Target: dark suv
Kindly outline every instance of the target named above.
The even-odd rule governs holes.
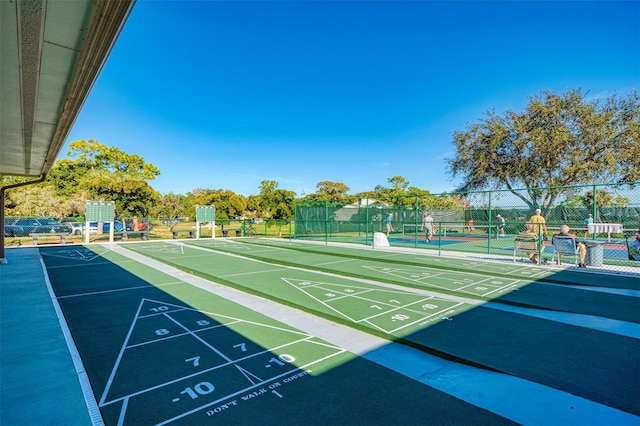
[[[72,230],[68,225],[62,224],[53,219],[45,218],[22,218],[17,220],[12,224],[5,227],[5,235],[16,237],[28,236],[32,233],[62,233],[71,234]]]

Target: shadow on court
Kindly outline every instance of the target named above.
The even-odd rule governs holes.
[[[395,340],[443,358],[509,374],[640,416],[640,404],[636,396],[640,394],[640,342],[637,337],[601,331],[587,326],[571,324],[519,313],[479,306],[469,307],[452,314],[446,312],[434,321],[425,316],[410,327],[385,332],[379,323],[366,322],[353,319],[365,317],[361,312],[345,314],[345,309],[368,308],[372,302],[379,307],[384,300],[364,298],[364,303],[352,295],[363,292],[365,284],[347,284],[339,278],[320,278],[311,271],[306,274],[307,280],[318,280],[317,293],[305,290],[306,294],[276,283],[282,282],[282,271],[258,271],[255,262],[210,251],[185,248],[182,254],[144,249],[152,246],[137,245],[133,249],[179,268],[218,282],[223,282],[244,291],[260,295],[373,334]],[[520,297],[539,300],[534,303],[529,300],[527,305],[553,309],[559,304],[566,304],[568,312],[593,315],[594,310],[616,317],[616,311],[637,324],[638,303],[635,297],[590,292],[566,287],[546,286],[534,291],[526,290],[536,282],[531,282],[525,286],[494,299]],[[253,255],[241,244],[199,243],[210,250],[216,250],[275,263],[301,266],[322,264],[324,269],[350,276],[357,274],[346,270],[348,261],[315,256],[312,260],[309,253],[278,249],[269,251],[262,247],[260,252]],[[413,300],[388,310],[388,317],[409,322],[422,315]],[[319,295],[328,291],[340,297],[341,304],[321,300]],[[359,277],[380,280],[378,276],[360,273]],[[249,275],[232,273],[246,270]],[[255,274],[259,273],[260,281],[256,283]],[[288,277],[298,272],[286,271]],[[340,286],[345,286],[343,293],[338,293]]]
[[[508,420],[417,382],[293,328],[105,249],[76,247],[51,247],[40,249],[53,288],[87,373],[102,416],[107,425],[126,424],[282,424],[507,424]]]

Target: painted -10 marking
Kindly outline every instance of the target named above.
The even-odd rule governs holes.
[[[187,387],[179,393],[189,397],[193,400],[205,395],[211,394],[215,391],[215,387],[211,382],[203,381],[192,387]],[[296,360],[294,356],[287,354],[282,354],[268,360],[269,364],[264,367],[269,368],[273,365],[279,366],[283,366],[288,363],[292,363]],[[192,362],[194,366],[198,366],[200,357],[193,357],[184,361],[188,362]],[[173,403],[180,401],[180,397],[172,399]]]

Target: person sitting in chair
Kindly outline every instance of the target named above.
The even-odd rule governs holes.
[[[516,239],[517,240],[519,239],[527,242],[527,247],[529,247],[529,242],[531,248],[525,248],[521,250],[527,253],[528,258],[534,263],[537,264],[538,262],[538,235],[533,229],[533,224],[527,223],[524,228],[524,230],[517,234]]]
[[[638,230],[635,234],[633,240],[628,244],[629,254],[630,259],[636,260],[640,261],[640,230]]]
[[[553,235],[552,242],[553,243],[555,238],[559,236],[562,237],[568,237],[573,238],[575,243],[578,250],[579,262],[579,267],[586,268],[585,261],[587,248],[585,243],[578,240],[576,235],[568,232],[570,229],[568,225],[564,224],[560,228],[560,232]],[[562,264],[561,263],[562,253],[558,253],[558,265]]]

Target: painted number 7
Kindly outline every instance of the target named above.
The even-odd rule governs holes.
[[[233,346],[235,348],[241,348],[239,349],[243,352],[245,352],[247,351],[245,343],[241,343]]]
[[[190,358],[185,360],[185,362],[190,363],[188,362],[193,362],[193,366],[196,367],[200,366],[199,365],[199,362],[200,356],[195,356],[197,357]]]

